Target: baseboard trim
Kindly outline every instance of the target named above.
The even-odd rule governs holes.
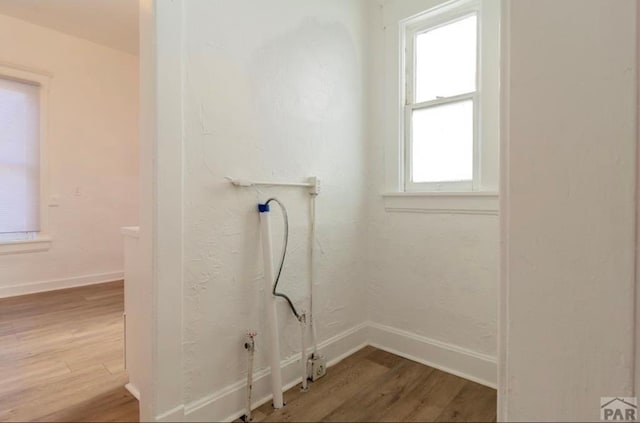
[[[495,357],[487,355],[405,331],[373,322],[367,322],[369,344],[375,347],[403,357],[484,385],[495,389],[497,385],[497,362]]]
[[[388,326],[373,322],[364,322],[318,344],[320,351],[327,359],[327,363],[330,367],[368,345],[441,370],[492,388],[496,388],[497,374],[497,364],[495,358],[487,355]],[[192,422],[221,421],[229,422],[240,418],[245,412],[245,390],[246,381],[242,379],[202,398],[171,410],[157,417],[155,421],[188,421]],[[270,369],[263,369],[254,373],[253,395],[256,399],[252,404],[252,410],[273,399],[270,390]],[[285,391],[302,382],[299,373],[299,354],[280,361]]]
[[[0,298],[4,298],[30,294],[90,285],[115,281],[124,279],[124,271],[117,271],[115,272],[103,273],[86,275],[69,278],[27,283],[3,287],[0,287]]]
[[[128,384],[125,384],[125,389],[139,401],[140,399],[140,395],[139,391],[135,386],[130,383],[126,383]]]
[[[180,422],[184,421],[184,405],[180,405],[160,415],[156,416],[155,421],[158,422]]]
[[[205,397],[187,404],[184,411],[184,420],[193,422],[202,421],[233,421],[245,414],[245,380],[240,380],[224,388]],[[327,358],[328,366],[332,366],[367,345],[366,335],[367,331],[366,324],[362,323],[349,329],[320,343],[319,347],[320,353]],[[270,369],[263,369],[254,373],[253,396],[258,399],[253,402],[252,408],[256,408],[272,399],[270,391]],[[300,371],[299,354],[281,361],[282,375],[285,384],[284,389],[288,390],[301,382]]]

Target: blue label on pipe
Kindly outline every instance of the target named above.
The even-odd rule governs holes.
[[[269,205],[267,204],[258,204],[258,209],[260,213],[265,213],[270,211]]]

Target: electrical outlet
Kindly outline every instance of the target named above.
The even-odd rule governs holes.
[[[58,196],[51,196],[48,205],[48,207],[59,207],[59,201],[60,201]]]
[[[315,381],[322,377],[326,374],[326,359],[322,356],[312,356],[307,363],[307,373],[308,377],[311,381]]]

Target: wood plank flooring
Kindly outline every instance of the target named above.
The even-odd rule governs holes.
[[[0,300],[0,421],[138,421],[138,402],[123,388],[128,379],[123,366],[123,283],[111,283],[11,298]],[[310,385],[311,389],[302,394],[297,386],[285,393],[286,407],[276,411],[267,403],[253,412],[255,421],[484,421],[496,421],[496,391],[478,384],[371,347],[366,347],[329,369],[327,376]]]
[[[423,421],[447,421],[492,422],[496,420],[496,390],[371,347],[366,347],[327,370],[327,376],[310,385],[310,390],[305,393],[300,392],[299,387],[294,387],[285,394],[286,407],[275,411],[269,402],[253,412],[253,421],[275,422],[280,421],[297,422],[320,421],[352,422]]]
[[[138,401],[123,388],[128,380],[124,367],[123,350],[123,282],[110,283],[10,298],[0,300],[0,421],[138,421]]]

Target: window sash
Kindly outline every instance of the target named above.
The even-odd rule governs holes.
[[[446,97],[441,97],[436,99],[418,103],[408,104],[406,107],[412,110],[416,110],[428,108],[441,105],[454,103],[467,100],[474,99],[477,97],[477,91],[469,92],[454,96]]]
[[[401,36],[404,41],[404,48],[401,47],[404,82],[403,92],[404,100],[401,114],[403,123],[401,126],[403,145],[402,163],[404,183],[404,192],[418,192],[475,191],[479,189],[480,161],[480,150],[479,141],[480,125],[479,121],[481,69],[481,15],[479,3],[475,0],[458,5],[452,4],[446,4],[442,10],[435,10],[415,19],[413,23],[409,23],[400,26],[402,32]],[[413,162],[412,151],[412,117],[413,111],[467,100],[471,99],[473,104],[473,166],[472,173],[474,179],[467,181],[412,182],[412,166]],[[416,37],[421,34],[466,18],[475,14],[477,18],[476,33],[476,91],[445,97],[414,104],[416,81]]]
[[[0,152],[5,157],[0,157],[0,233],[36,232],[40,230],[40,174],[39,170],[40,154],[40,87],[34,84],[0,76],[0,87],[3,96],[1,100],[4,113],[0,117],[1,126],[6,129],[0,136]]]
[[[477,189],[478,176],[480,171],[479,165],[480,152],[478,138],[479,130],[478,125],[479,107],[479,97],[477,91],[456,96],[415,104],[407,105],[404,110],[405,144],[404,171],[405,169],[405,191],[409,192],[430,191],[473,191]],[[412,119],[414,111],[432,108],[465,101],[471,100],[473,107],[473,159],[472,180],[466,181],[412,182],[413,171],[413,124]]]
[[[25,239],[36,235],[41,239],[47,238],[48,230],[48,205],[46,201],[48,196],[47,135],[47,116],[48,94],[51,75],[40,71],[33,71],[6,66],[0,64],[0,78],[14,81],[37,87],[37,100],[36,100],[38,116],[36,120],[38,125],[37,134],[37,145],[38,149],[37,162],[28,163],[9,163],[6,159],[4,164],[13,167],[23,167],[36,181],[32,184],[36,190],[34,196],[37,200],[37,205],[34,210],[35,214],[35,225],[30,225],[29,230],[16,232],[3,230],[4,234],[0,235],[0,245],[17,240],[21,242]],[[0,255],[2,251],[0,246]]]
[[[13,165],[9,163],[0,163],[0,172],[3,186],[9,180],[18,180],[20,184],[19,191],[23,196],[16,196],[17,186],[13,184],[9,184],[0,188],[0,199],[4,200],[0,203],[0,234],[39,232],[41,230],[40,207],[41,200],[40,195],[40,171],[39,166],[31,164],[23,164]]]

